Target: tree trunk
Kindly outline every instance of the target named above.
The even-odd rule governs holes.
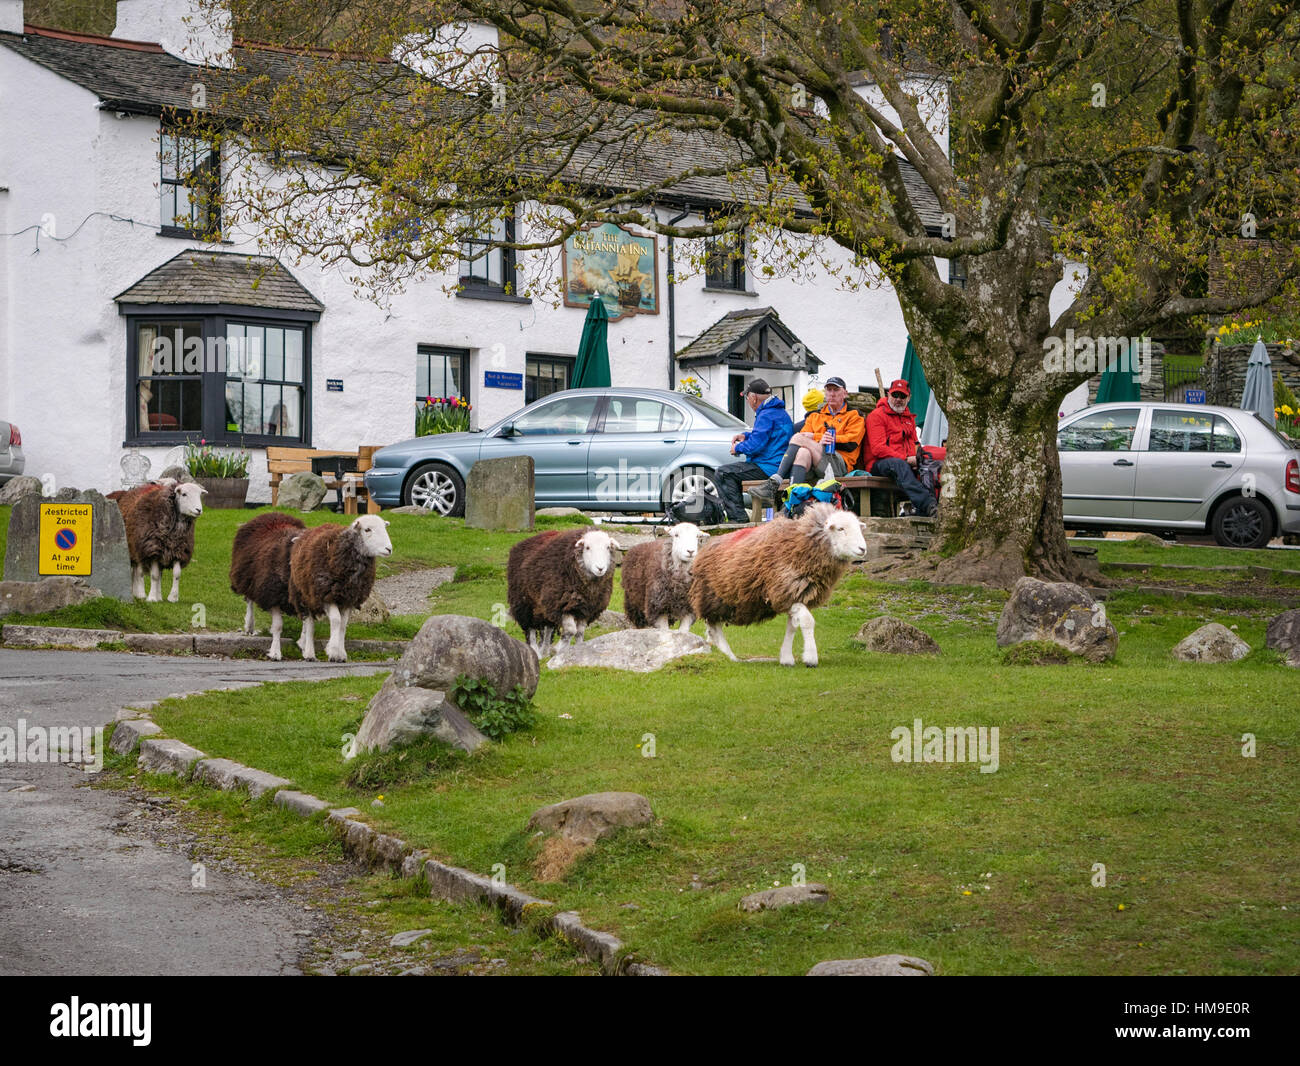
[[[948,380],[947,411],[950,433],[938,519],[936,579],[947,583],[986,583],[1009,587],[1026,574],[1049,580],[1080,580],[1083,574],[1066,541],[1062,525],[1061,477],[1056,447],[1057,411],[1055,402],[1026,409],[976,391],[953,368]]]

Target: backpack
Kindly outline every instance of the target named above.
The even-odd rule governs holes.
[[[671,523],[690,522],[700,526],[719,524],[726,521],[726,516],[719,500],[710,494],[697,492],[693,495],[669,505],[666,517]]]
[[[842,488],[836,479],[828,478],[814,486],[809,484],[793,484],[786,490],[783,512],[789,518],[799,518],[810,503],[817,502],[829,502],[837,509],[844,509]]]
[[[940,493],[940,477],[944,462],[933,458],[923,449],[918,449],[918,460],[916,470],[917,479],[938,501]]]

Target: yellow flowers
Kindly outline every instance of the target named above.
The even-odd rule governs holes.
[[[1121,911],[1125,910],[1125,904],[1121,903],[1117,905],[1117,911]]]

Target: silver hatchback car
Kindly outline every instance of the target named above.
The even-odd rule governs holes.
[[[1224,547],[1260,548],[1280,534],[1300,532],[1300,455],[1291,442],[1253,412],[1228,407],[1142,402],[1094,405],[1065,417],[1059,425],[1057,442],[1062,476],[1064,513],[1066,528],[1210,533]]]

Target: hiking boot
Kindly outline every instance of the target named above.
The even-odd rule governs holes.
[[[899,508],[898,517],[907,517],[916,515],[917,511],[915,506],[909,500],[901,504]]]
[[[780,494],[781,478],[772,474],[766,482],[754,487],[750,491],[751,498],[766,503],[775,503]]]

